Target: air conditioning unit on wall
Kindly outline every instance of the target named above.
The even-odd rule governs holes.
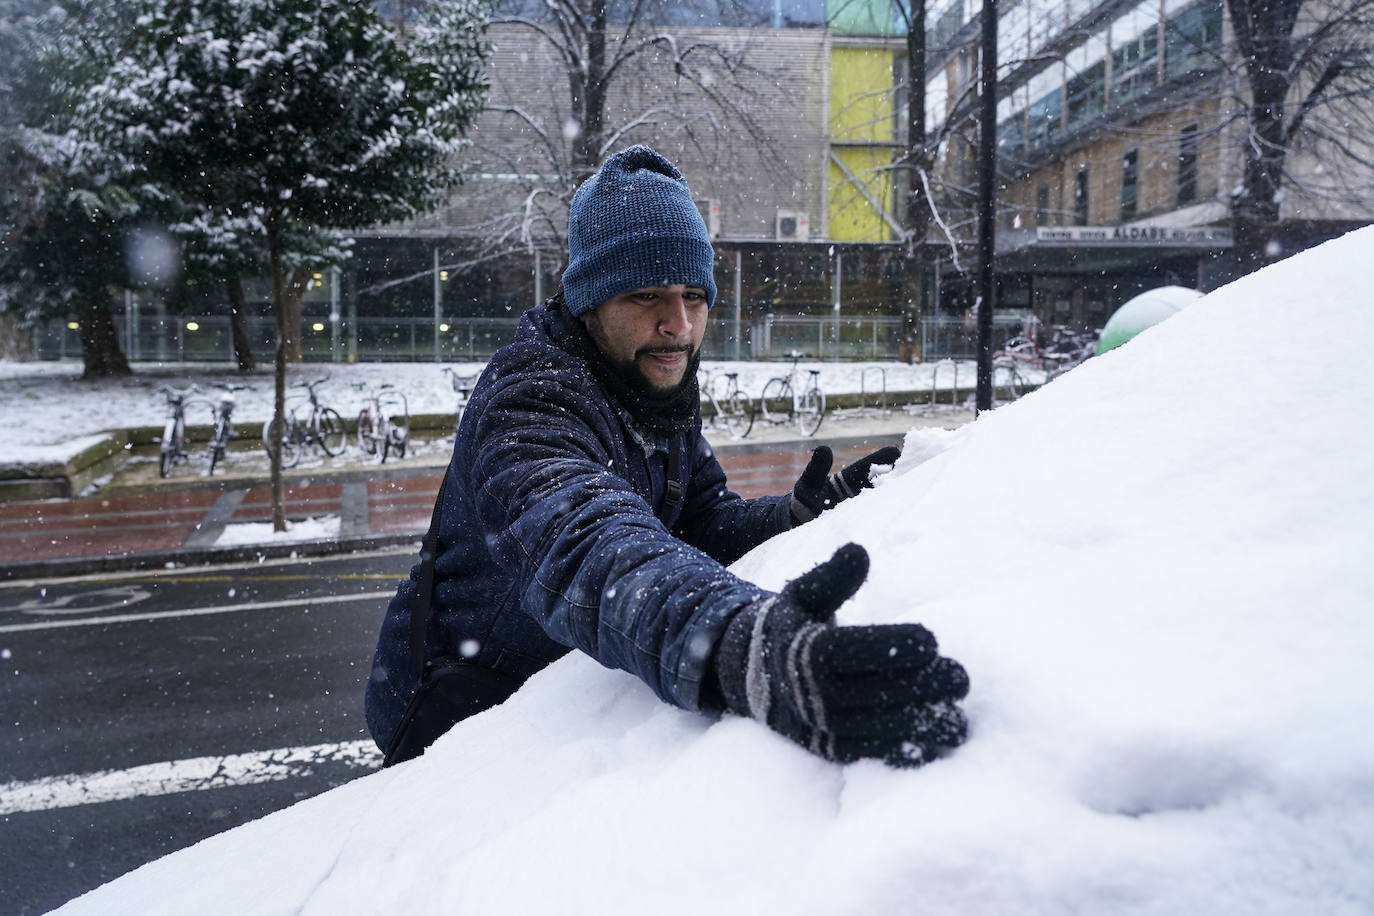
[[[698,198],[694,201],[705,222],[710,238],[718,238],[721,232],[719,203],[715,199],[705,198]]]
[[[809,224],[807,214],[803,211],[784,209],[778,209],[776,213],[776,238],[780,241],[805,241],[809,239]]]

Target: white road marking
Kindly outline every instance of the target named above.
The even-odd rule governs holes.
[[[0,633],[9,633],[167,619],[291,607],[309,607],[321,605],[361,601],[389,601],[395,594],[394,588],[384,591],[346,595],[326,596],[258,602],[133,614],[126,614],[77,619],[48,620],[37,622],[0,626]]]
[[[55,776],[29,781],[0,784],[0,816],[49,810],[135,798],[266,783],[311,775],[320,764],[338,764],[371,769],[380,765],[382,756],[371,740],[354,741],[153,763],[127,769]]]
[[[415,535],[415,545],[401,545],[373,550],[311,557],[293,556],[241,561],[232,563],[198,564],[150,569],[98,572],[66,576],[8,580],[0,581],[0,591],[70,583],[117,581],[127,579],[151,580],[188,575],[202,575],[209,571],[219,571],[239,569],[259,569],[283,566],[300,565],[306,562],[317,564],[341,562],[353,563],[359,560],[401,554],[418,555],[418,548],[423,532]]]

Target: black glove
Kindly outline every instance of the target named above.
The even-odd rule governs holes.
[[[770,728],[823,757],[843,763],[874,757],[896,766],[918,766],[936,756],[940,749],[957,747],[966,737],[967,722],[955,702],[967,694],[969,683],[965,669],[955,661],[938,655],[935,637],[919,624],[836,626],[833,612],[857,590],[867,575],[868,555],[860,545],[846,544],[828,560],[786,585],[781,593],[748,606],[733,617],[710,662],[728,710],[766,723]]]
[[[901,455],[900,449],[894,446],[884,447],[844,467],[838,474],[830,475],[834,455],[829,447],[823,445],[815,448],[809,463],[796,483],[792,492],[791,513],[795,523],[800,524],[812,520],[823,511],[843,500],[856,495],[860,489],[872,487],[870,472],[872,465],[893,465]]]

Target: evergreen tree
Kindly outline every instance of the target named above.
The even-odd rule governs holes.
[[[115,333],[111,305],[127,278],[122,248],[127,234],[143,210],[134,195],[109,177],[98,151],[83,145],[73,133],[75,102],[116,54],[112,36],[117,33],[115,11],[96,0],[66,0],[39,14],[28,0],[0,0],[0,308],[18,315],[26,326],[53,319],[79,321],[85,376],[92,377],[130,372]],[[81,22],[81,38],[69,25]]]
[[[406,45],[360,0],[146,0],[135,7],[133,39],[102,81],[90,90],[79,112],[84,130],[97,147],[115,154],[122,180],[149,182],[219,220],[243,221],[262,242],[269,266],[277,328],[274,419],[284,422],[286,348],[292,332],[287,305],[292,233],[355,229],[414,217],[442,202],[456,178],[450,163],[483,100],[486,17],[476,0],[457,0],[426,9]],[[280,450],[273,450],[271,465],[275,528],[285,530]]]

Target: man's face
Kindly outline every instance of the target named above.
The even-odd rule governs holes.
[[[706,290],[696,287],[673,285],[639,289],[615,296],[583,315],[582,320],[593,340],[611,365],[638,386],[660,394],[669,393],[681,384],[702,342],[707,324],[708,302]]]

